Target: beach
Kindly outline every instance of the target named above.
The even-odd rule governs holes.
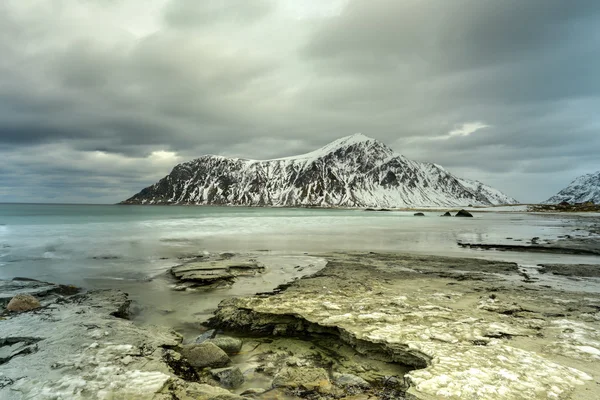
[[[1,330],[0,394],[8,399],[35,398],[132,398],[149,399],[220,398],[297,399],[302,398],[397,399],[510,399],[525,398],[594,399],[600,397],[598,361],[600,357],[600,265],[597,215],[540,215],[521,212],[474,212],[474,219],[441,218],[436,210],[419,219],[408,212],[371,213],[358,210],[210,210],[209,217],[189,208],[154,211],[157,207],[138,218],[119,223],[123,216],[99,216],[94,228],[105,233],[122,232],[125,225],[138,227],[125,233],[130,245],[113,233],[82,251],[84,238],[70,239],[66,233],[45,260],[17,258],[26,251],[40,251],[30,242],[16,242],[21,231],[40,232],[37,241],[48,250],[43,238],[84,229],[88,223],[66,222],[63,214],[29,220],[16,216],[3,227],[2,304],[18,293],[30,293],[41,301],[41,307],[24,313],[3,312]],[[195,357],[209,346],[205,340],[240,344],[213,364],[202,364],[210,356]],[[544,251],[530,251],[513,246],[541,247]]]

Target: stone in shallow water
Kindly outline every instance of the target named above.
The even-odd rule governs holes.
[[[473,215],[469,212],[463,209],[463,210],[458,211],[455,217],[473,217]]]
[[[231,361],[225,352],[212,343],[203,343],[199,344],[184,345],[181,349],[181,353],[193,367],[201,368],[208,367],[223,367],[229,365]]]
[[[206,340],[214,338],[216,334],[216,330],[215,329],[211,329],[207,331],[198,336],[194,341],[194,343],[199,344],[205,342]]]
[[[239,353],[242,347],[242,340],[235,338],[227,336],[219,336],[212,339],[207,339],[204,343],[213,343],[229,355],[231,355]]]
[[[35,309],[42,307],[41,306],[40,302],[34,297],[30,295],[22,294],[18,294],[11,299],[7,306],[7,311],[18,312],[22,312],[29,311]]]
[[[225,389],[205,384],[193,383],[186,383],[173,391],[175,396],[174,398],[182,400],[245,400],[246,398],[236,395]]]
[[[234,389],[240,387],[244,382],[244,376],[238,367],[226,367],[228,368],[223,368],[211,370],[210,372],[213,378],[219,382],[223,386],[227,388],[232,388]]]
[[[339,386],[347,388],[355,388],[368,389],[371,385],[367,381],[360,377],[352,374],[333,373],[334,383]]]
[[[273,381],[273,387],[277,388],[277,387],[293,389],[298,388],[317,391],[322,393],[326,393],[331,390],[331,384],[327,373],[323,368],[303,367],[285,367],[278,372]]]

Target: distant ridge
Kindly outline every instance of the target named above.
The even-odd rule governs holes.
[[[572,181],[569,185],[554,196],[545,201],[543,204],[557,204],[565,201],[571,203],[584,203],[590,201],[594,202],[596,204],[600,204],[600,171],[597,172],[583,175]]]
[[[126,200],[121,204],[186,204],[209,205],[277,206],[359,207],[457,206],[515,204],[516,200],[491,187],[475,181],[458,178],[436,164],[412,161],[396,153],[384,144],[361,133],[341,138],[315,151],[297,156],[266,160],[255,160],[209,155],[175,166],[169,175]]]

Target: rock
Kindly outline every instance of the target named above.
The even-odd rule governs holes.
[[[238,367],[228,367],[226,368],[215,369],[210,371],[211,376],[220,383],[224,387],[233,389],[238,388],[244,383],[244,376]]]
[[[327,373],[323,368],[305,367],[283,367],[275,376],[272,385],[275,388],[280,387],[290,389],[303,389],[313,391],[317,391],[321,393],[325,393],[331,390],[331,384]]]
[[[467,211],[463,209],[459,211],[458,211],[455,217],[473,217],[473,215]]]
[[[262,394],[266,392],[266,389],[258,388],[250,388],[241,393],[242,396],[251,396],[258,395]]]
[[[233,355],[239,353],[242,347],[242,340],[235,338],[227,336],[220,336],[212,339],[208,339],[204,342],[209,343],[213,343],[229,355]]]
[[[169,330],[153,326],[140,327],[127,320],[116,318],[110,314],[129,301],[126,294],[116,290],[95,290],[65,298],[55,294],[42,296],[45,306],[34,312],[9,314],[0,324],[0,399],[46,399],[50,398],[77,399],[87,396],[82,391],[95,398],[101,394],[106,399],[158,399],[155,395],[162,391],[168,392],[168,382],[178,379],[163,358],[165,349],[179,345],[180,336]],[[58,290],[56,285],[50,290]]]
[[[194,383],[186,383],[185,385],[181,385],[173,391],[173,398],[183,400],[244,400],[245,398],[234,394],[225,389],[206,384]]]
[[[213,339],[216,335],[216,330],[212,329],[210,329],[205,332],[197,337],[196,338],[194,341],[194,343],[199,344],[204,342],[209,339]]]
[[[205,343],[185,345],[181,347],[180,353],[184,356],[193,367],[201,368],[208,367],[223,367],[229,365],[231,361],[225,352],[213,343]]]
[[[425,215],[424,213],[420,212],[416,213],[414,213],[414,216],[420,216],[424,217]]]
[[[367,381],[360,377],[352,374],[333,373],[333,379],[335,384],[342,387],[347,388],[355,388],[368,389],[371,385]]]
[[[215,257],[206,257],[185,263],[171,268],[170,272],[179,282],[189,284],[189,287],[200,286],[206,286],[233,282],[237,276],[252,276],[264,272],[264,266],[252,260],[249,260],[225,253]]]
[[[445,217],[450,217],[453,215],[448,211],[446,212],[442,215],[440,216]]]
[[[409,367],[409,371],[375,376],[369,371],[359,372],[355,362],[336,369],[334,364],[296,350],[290,355],[305,359],[317,359],[323,363],[319,365],[296,367],[286,366],[274,371],[273,385],[292,394],[318,387],[317,382],[327,383],[325,371],[317,367],[331,364],[333,370],[358,374],[376,385],[370,389],[377,398],[401,398],[387,395],[388,391],[406,392],[410,399],[467,398],[471,394],[491,400],[523,398],[525,388],[531,388],[526,398],[536,399],[555,398],[574,399],[586,397],[599,398],[600,389],[590,371],[597,371],[597,361],[591,361],[591,354],[598,351],[597,337],[600,321],[591,317],[593,308],[586,309],[590,316],[585,319],[567,313],[562,301],[568,300],[568,307],[576,307],[582,296],[541,287],[532,292],[497,276],[499,272],[514,281],[519,271],[517,264],[442,257],[365,253],[331,256],[329,265],[318,273],[294,282],[282,291],[268,295],[229,299],[221,303],[212,321],[214,327],[251,334],[296,337],[332,335],[341,344],[349,345],[368,358]],[[476,273],[486,279],[472,283],[465,281],[459,285],[447,286],[448,270]],[[548,320],[542,312],[560,312],[566,316]],[[573,367],[573,362],[556,357],[565,353],[577,361],[579,370]],[[337,393],[339,386],[334,384],[327,394]],[[518,305],[502,304],[500,297]],[[282,359],[272,358],[275,368]],[[281,357],[291,358],[289,353],[281,352]],[[325,302],[338,307],[322,307]],[[488,297],[493,291],[497,298]]]
[[[78,293],[80,289],[74,286],[68,285],[59,285],[28,278],[21,278],[17,277],[10,280],[0,280],[0,306],[5,307],[16,294],[25,294],[34,296],[39,300],[44,302],[55,299],[62,296],[70,296]]]
[[[30,295],[18,294],[12,298],[6,307],[8,311],[17,312],[22,312],[29,311],[35,309],[42,307],[41,306],[40,302],[34,297]]]

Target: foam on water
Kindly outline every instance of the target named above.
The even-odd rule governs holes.
[[[536,236],[544,240],[567,234],[576,235],[575,229],[583,223],[571,217],[514,213],[475,213],[475,218],[440,218],[438,211],[426,212],[426,218],[414,218],[411,212],[366,212],[359,210],[165,206],[161,207],[64,205],[0,205],[0,246],[0,278],[22,276],[80,285],[100,277],[131,279],[144,279],[180,262],[178,257],[197,254],[203,251],[229,251],[240,252],[264,249],[285,252],[352,251],[391,251],[501,259],[532,265],[551,257],[553,262],[598,263],[598,257],[586,257],[482,251],[459,248],[456,242],[513,243],[508,238],[528,240]]]

